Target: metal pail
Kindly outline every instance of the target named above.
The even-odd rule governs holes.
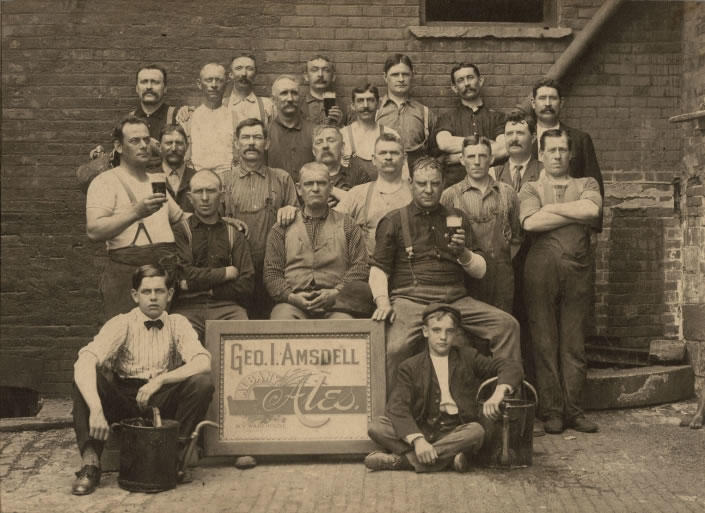
[[[177,461],[179,422],[174,420],[166,420],[157,422],[139,417],[125,420],[112,426],[117,426],[120,438],[120,465],[118,483],[121,488],[131,491],[153,493],[175,488],[177,480]]]
[[[497,420],[491,420],[480,413],[480,422],[485,430],[485,440],[477,455],[477,460],[480,465],[501,468],[521,468],[531,466],[533,449],[533,427],[536,407],[538,400],[536,390],[525,380],[523,384],[522,396],[526,396],[526,390],[530,390],[533,395],[533,400],[521,399],[504,399],[500,405],[501,415]],[[482,383],[478,390],[477,396],[478,402],[483,388],[497,380],[496,376]]]

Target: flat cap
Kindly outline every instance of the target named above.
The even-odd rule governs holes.
[[[431,303],[424,308],[422,315],[422,320],[424,323],[431,314],[441,311],[446,312],[450,314],[454,317],[457,324],[460,324],[461,319],[461,315],[459,311],[454,307],[448,304],[444,303]]]

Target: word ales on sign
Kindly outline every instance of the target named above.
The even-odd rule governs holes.
[[[367,426],[374,406],[372,381],[382,388],[381,404],[384,400],[383,380],[373,378],[372,360],[381,358],[375,353],[370,328],[376,327],[368,321],[350,321],[330,323],[326,321],[265,322],[245,321],[216,322],[220,331],[217,342],[219,389],[218,418],[221,442],[253,445],[257,450],[251,453],[261,453],[278,452],[272,448],[285,444],[285,451],[294,453],[349,452],[339,443],[353,442],[349,448],[368,443]],[[382,369],[384,356],[382,339],[376,343],[382,347]],[[208,346],[214,356],[213,345],[210,340]],[[248,330],[235,329],[235,324]]]

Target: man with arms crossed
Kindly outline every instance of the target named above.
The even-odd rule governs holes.
[[[590,248],[590,230],[599,223],[602,206],[599,183],[593,177],[573,178],[569,175],[572,141],[566,130],[546,130],[540,138],[540,155],[545,167],[544,174],[536,181],[525,184],[520,193],[520,217],[523,227],[533,238],[526,260],[524,272],[524,294],[534,355],[539,402],[539,417],[543,419],[546,433],[560,434],[566,426],[582,432],[596,432],[599,426],[585,418],[581,405],[582,392],[586,376],[585,338],[590,310],[593,306],[592,259]]]
[[[429,304],[422,312],[422,333],[427,342],[426,350],[406,360],[400,365],[397,379],[386,406],[386,415],[373,420],[369,427],[369,437],[391,453],[374,452],[365,457],[365,465],[372,470],[396,470],[407,469],[422,472],[442,470],[452,461],[454,470],[462,473],[468,469],[467,455],[475,452],[483,445],[485,431],[478,421],[480,413],[476,398],[480,381],[493,376],[499,377],[493,395],[482,405],[482,413],[491,420],[499,417],[501,400],[519,386],[522,374],[520,363],[510,360],[484,357],[473,348],[453,346],[460,323],[460,312],[449,304]]]
[[[128,418],[139,417],[143,411],[151,406],[159,407],[162,417],[179,421],[179,462],[183,459],[189,436],[206,414],[214,389],[210,376],[211,356],[200,344],[196,334],[186,318],[180,315],[165,313],[174,292],[168,273],[160,266],[146,265],[136,270],[132,278],[131,298],[137,306],[127,313],[118,315],[109,320],[91,342],[80,350],[74,367],[73,408],[74,425],[83,464],[72,486],[72,494],[85,495],[92,493],[100,482],[100,457],[112,423]],[[107,379],[102,371],[105,367],[114,374],[112,381]],[[187,476],[179,475],[179,481],[185,482]]]

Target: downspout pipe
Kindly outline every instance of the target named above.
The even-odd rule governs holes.
[[[595,37],[617,10],[624,0],[606,0],[595,13],[591,19],[563,52],[545,75],[546,78],[560,81],[564,77],[566,73],[587,49],[593,42]],[[517,107],[527,112],[531,112],[530,98],[528,98]]]
[[[545,75],[549,79],[560,80],[575,62],[585,51],[593,41],[595,37],[624,1],[622,0],[606,0],[596,12],[590,20],[560,56]]]

